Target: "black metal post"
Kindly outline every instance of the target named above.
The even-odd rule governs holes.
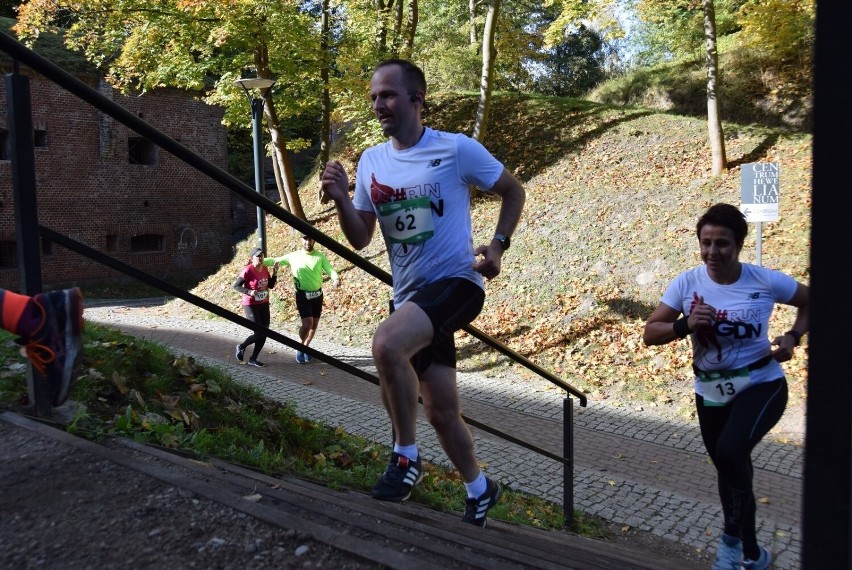
[[[563,456],[565,460],[564,464],[563,485],[563,515],[566,528],[572,528],[574,523],[573,516],[574,505],[573,490],[573,470],[574,466],[573,449],[573,403],[571,397],[569,396],[563,400]]]
[[[263,167],[263,144],[261,127],[264,105],[264,99],[261,97],[251,97],[251,104],[254,152],[254,165],[255,187],[257,193],[264,196],[265,175]],[[258,204],[257,211],[258,245],[265,254],[267,253],[266,248],[266,235],[265,210]]]
[[[6,75],[8,129],[10,137],[11,164],[16,235],[16,250],[18,261],[21,291],[29,296],[43,292],[40,257],[33,130],[29,78],[18,73],[18,63],[15,59],[14,72]],[[37,415],[49,415],[51,408],[49,387],[45,379],[29,363],[27,376],[29,397]]]
[[[848,252],[852,243],[847,228],[852,201],[850,194],[845,170],[852,155],[852,142],[848,135],[852,125],[852,113],[845,84],[852,72],[852,60],[837,55],[848,46],[848,23],[852,15],[852,5],[848,2],[819,2],[817,6],[814,78],[814,109],[811,237],[810,322],[808,342],[807,407],[805,437],[804,485],[802,500],[802,543],[800,568],[804,570],[827,568],[852,568],[852,420],[852,386],[848,353],[852,336],[852,330],[847,326],[852,310],[842,301],[848,294],[848,288],[840,271],[844,251]]]

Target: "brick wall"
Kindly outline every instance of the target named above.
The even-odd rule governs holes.
[[[255,230],[255,207],[164,150],[144,142],[131,151],[137,133],[39,75],[20,70],[30,76],[33,123],[36,133],[35,164],[39,223],[161,279],[196,278],[214,271],[232,256],[235,239]],[[103,81],[82,79],[100,92],[218,167],[227,169],[226,131],[221,122],[223,110],[201,102],[191,93],[166,88],[140,96],[122,96]],[[128,278],[55,244],[43,243],[42,272],[44,287]],[[15,224],[10,160],[0,160],[0,248],[15,242]],[[18,290],[21,280],[17,269],[6,254],[4,266],[0,267],[0,287]],[[0,81],[0,129],[7,129],[6,84]],[[133,157],[152,164],[131,164]]]

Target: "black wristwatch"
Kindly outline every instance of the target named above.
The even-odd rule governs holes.
[[[510,237],[500,233],[496,233],[492,239],[498,241],[501,245],[502,249],[504,252],[509,249],[510,245]]]
[[[799,346],[803,335],[799,332],[793,329],[792,329],[788,331],[783,334],[788,335],[795,339],[795,346]]]

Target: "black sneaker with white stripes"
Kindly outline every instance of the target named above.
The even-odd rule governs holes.
[[[412,460],[393,451],[387,470],[372,489],[372,496],[379,500],[397,502],[405,501],[410,497],[412,489],[421,482],[424,476],[420,460]]]
[[[486,527],[486,514],[498,501],[501,495],[501,488],[499,484],[486,477],[487,488],[485,492],[477,498],[467,498],[466,505],[462,522],[482,527]]]

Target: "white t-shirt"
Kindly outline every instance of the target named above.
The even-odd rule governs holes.
[[[462,134],[448,133],[427,128],[417,146],[401,151],[394,149],[391,141],[366,149],[358,164],[353,204],[357,210],[374,212],[377,216],[386,245],[392,269],[395,307],[399,307],[417,290],[426,285],[449,277],[462,277],[484,287],[482,276],[471,268],[475,260],[470,217],[470,184],[489,191],[498,180],[504,168],[480,143]]]
[[[705,264],[679,274],[665,292],[660,301],[687,316],[691,312],[694,299],[700,297],[717,310],[717,317],[711,334],[702,335],[690,333],[694,365],[702,371],[714,371],[731,370],[747,366],[768,355],[772,349],[768,333],[769,319],[776,303],[786,303],[796,294],[797,280],[781,272],[742,262],[742,274],[735,283],[724,285],[715,282],[709,277]],[[774,380],[784,375],[781,365],[772,358],[768,364],[750,372],[750,384]],[[703,396],[701,383],[696,376],[695,383],[696,393]]]

